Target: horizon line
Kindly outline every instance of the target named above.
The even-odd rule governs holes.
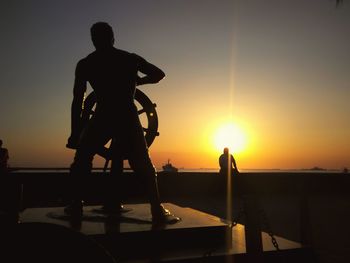
[[[323,171],[340,171],[344,168],[323,168],[316,166],[315,167],[307,168],[241,168],[238,170],[270,170],[268,171],[274,170],[279,171],[277,170],[287,171],[300,170],[300,171],[304,170]],[[30,167],[23,166],[25,167],[17,166],[19,167],[13,166],[15,167],[8,167],[8,169],[13,171],[14,170],[68,170],[71,168],[69,167],[42,167],[28,166]],[[181,170],[218,170],[219,168],[220,167],[214,168],[202,168],[204,167],[196,168],[188,168],[182,167],[178,169]],[[92,168],[92,170],[104,170],[104,167],[95,167],[97,168]],[[131,168],[127,167],[123,169],[126,170],[132,170]],[[108,167],[107,169],[108,171],[112,168]],[[343,167],[346,168],[348,167]]]

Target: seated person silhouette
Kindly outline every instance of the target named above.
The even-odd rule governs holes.
[[[9,156],[8,149],[2,147],[3,142],[4,141],[0,140],[0,175],[3,175],[8,173],[8,162]]]
[[[223,151],[223,154],[219,157],[220,173],[220,174],[225,175],[227,175],[229,172],[230,170],[231,175],[238,174],[239,172],[237,167],[236,162],[232,154],[229,153],[229,150],[226,146]]]
[[[134,103],[134,95],[137,85],[157,83],[166,76],[164,72],[138,55],[121,50],[114,47],[114,35],[112,27],[104,22],[97,22],[90,29],[92,42],[96,50],[78,62],[76,67],[71,114],[71,135],[68,140],[67,148],[77,148],[70,172],[72,181],[71,202],[65,209],[65,213],[74,216],[81,216],[83,211],[81,183],[84,175],[90,174],[92,167],[93,158],[99,148],[103,147],[112,137],[115,142],[119,151],[113,151],[111,173],[113,173],[113,160],[121,159],[121,153],[129,162],[130,166],[136,174],[140,176],[141,184],[147,186],[153,223],[171,223],[180,219],[170,214],[169,210],[165,209],[161,203],[158,189],[156,172],[149,155],[148,148],[145,141],[143,129],[140,122],[136,105]],[[81,133],[79,127],[84,95],[87,87],[87,82],[89,82],[96,95],[96,108],[93,116]],[[115,203],[115,210],[120,210],[120,204]],[[138,76],[139,71],[144,74],[143,78]],[[109,209],[113,211],[113,203]]]

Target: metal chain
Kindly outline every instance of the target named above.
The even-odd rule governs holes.
[[[272,233],[271,227],[268,221],[265,211],[261,208],[259,211],[261,215],[262,222],[265,227],[267,232],[271,239],[271,241],[276,250],[279,251],[279,246],[275,237],[274,236],[273,231]]]
[[[230,227],[232,228],[234,227],[239,223],[240,219],[244,217],[245,215],[245,213],[243,205],[241,203],[240,207],[237,217],[233,219],[231,224]]]
[[[261,217],[262,223],[265,227],[268,235],[270,236],[272,244],[278,252],[280,249],[277,241],[273,233],[265,212],[261,207],[259,210]],[[241,218],[245,216],[244,206],[241,203],[240,209],[238,213],[238,216],[234,219],[233,220],[230,226],[232,228],[236,226]]]

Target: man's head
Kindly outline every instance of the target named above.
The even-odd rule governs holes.
[[[103,22],[98,22],[94,24],[93,24],[90,30],[91,34],[91,38],[94,45],[96,49],[104,49],[112,47],[114,44],[114,35],[112,27],[107,23]]]
[[[223,151],[223,153],[227,155],[229,152],[229,150],[226,146]]]

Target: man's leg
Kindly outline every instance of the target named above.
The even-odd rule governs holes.
[[[147,186],[149,203],[151,207],[152,217],[158,217],[159,214],[163,212],[160,210],[162,210],[160,198],[158,186],[156,170],[153,165],[148,155],[137,155],[131,154],[128,159],[130,166],[134,171],[140,178],[142,184]]]
[[[85,187],[84,186],[84,179],[91,173],[92,163],[93,158],[94,154],[92,152],[83,150],[84,149],[78,149],[75,154],[74,160],[70,168],[69,186],[68,187],[70,203],[65,209],[65,213],[74,216],[81,216],[83,208],[83,195]]]
[[[75,154],[74,160],[70,168],[70,179],[69,196],[71,201],[70,205],[65,208],[65,213],[75,215],[80,215],[82,212],[82,202],[85,185],[86,177],[91,174],[92,164],[93,158],[98,148],[103,146],[108,140],[108,131],[104,127],[102,122],[98,120],[94,119],[89,122],[87,126],[83,131],[80,139],[78,148]]]
[[[169,211],[162,206],[159,193],[158,186],[156,169],[152,163],[145,140],[142,128],[140,129],[135,129],[128,134],[128,145],[129,149],[127,149],[128,154],[128,158],[130,166],[134,171],[141,179],[143,184],[147,185],[148,191],[148,195],[151,208],[152,217],[153,223],[175,223],[181,219],[171,215]]]

